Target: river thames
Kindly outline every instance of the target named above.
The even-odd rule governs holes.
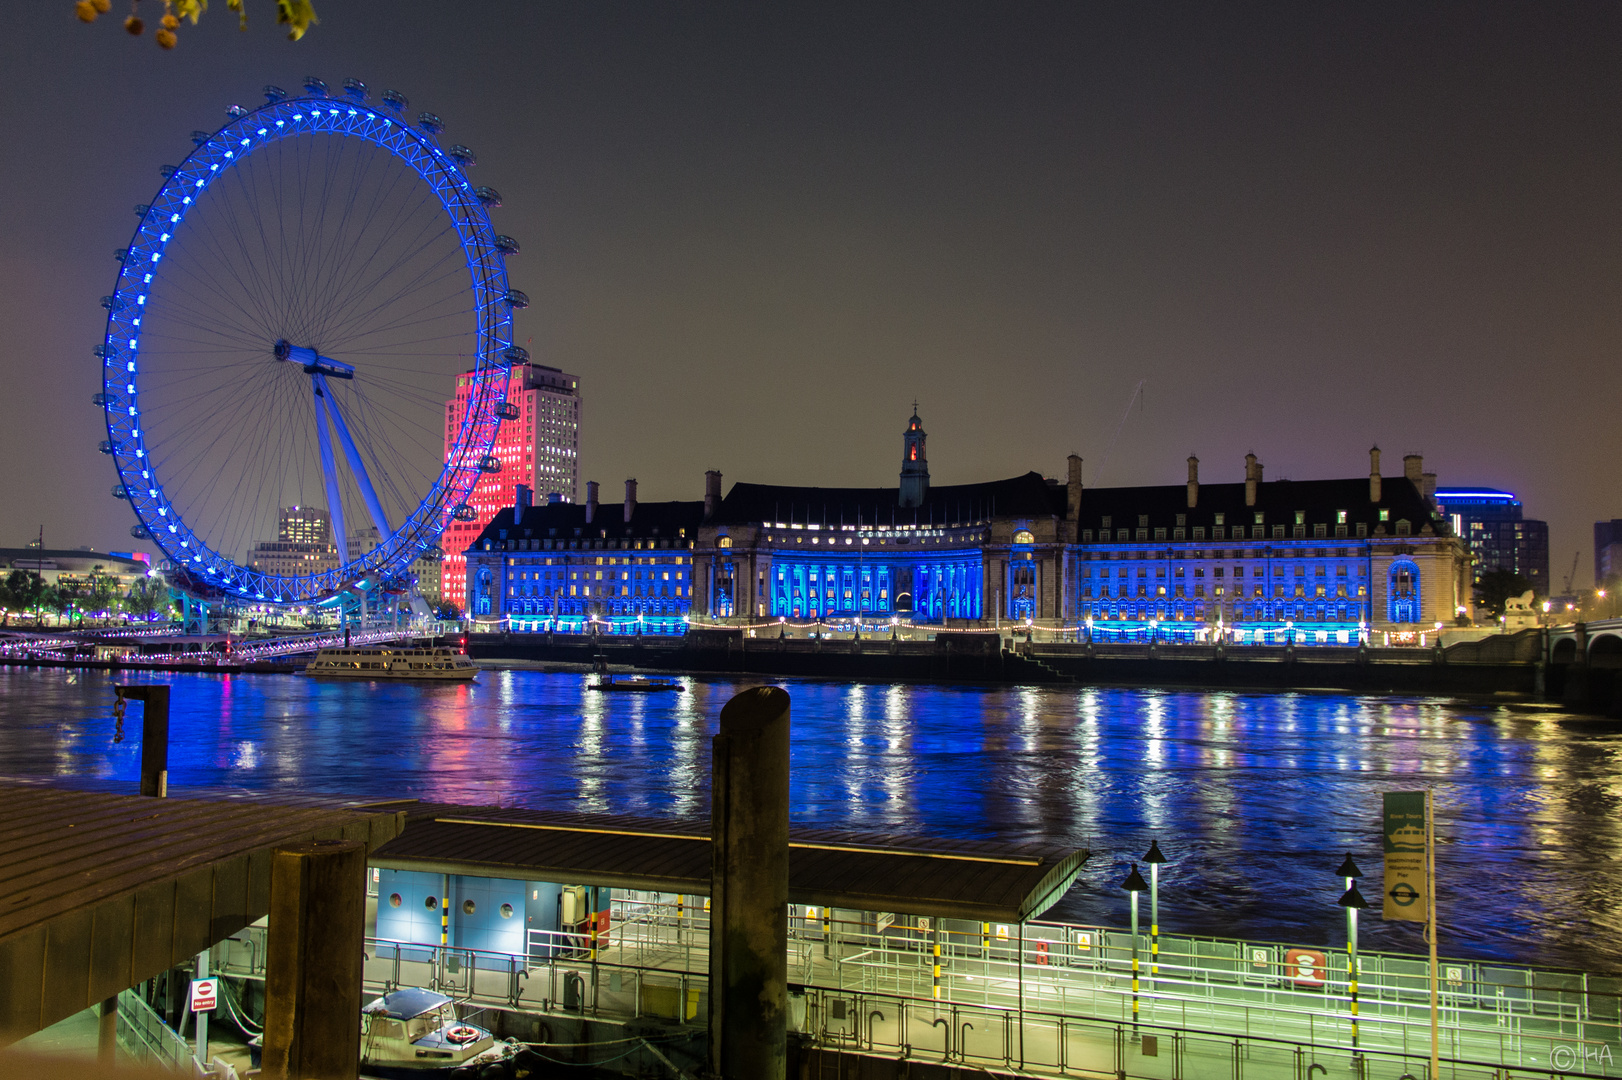
[[[1050,916],[1124,926],[1129,910],[1119,882],[1155,837],[1171,861],[1162,868],[1162,930],[1333,946],[1344,942],[1336,867],[1350,851],[1365,874],[1364,948],[1423,952],[1418,925],[1379,920],[1380,793],[1434,787],[1437,797],[1442,953],[1619,972],[1622,727],[1577,717],[1520,714],[1491,703],[1349,694],[871,684],[786,680],[793,702],[792,812],[795,823],[889,833],[1064,843],[1094,852],[1076,886]],[[164,676],[173,685],[170,784],[375,796],[690,818],[708,813],[709,744],[720,708],[736,690],[762,681],[686,680],[684,694],[603,694],[590,691],[584,675],[486,670],[472,686],[317,681],[293,676]],[[137,782],[140,728],[132,705],[129,739],[115,746],[109,673],[7,668],[0,672],[0,774],[88,777]]]

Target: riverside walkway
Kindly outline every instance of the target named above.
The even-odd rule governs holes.
[[[978,934],[942,932],[939,976],[934,967],[935,927],[905,916],[879,930],[859,913],[796,907],[790,920],[791,1026],[819,1047],[1037,1076],[1221,1077],[1308,1080],[1321,1072],[1378,1080],[1428,1077],[1430,1050],[1430,1013],[1425,959],[1393,954],[1360,954],[1358,1043],[1354,1046],[1344,954],[1262,942],[1161,936],[1159,963],[1151,974],[1145,933],[1137,1021],[1132,1021],[1131,935],[1115,929],[1042,922],[1008,926],[984,924]],[[369,939],[366,979],[372,990],[414,985],[434,987],[473,1005],[558,1016],[573,1015],[611,1021],[650,1017],[703,1024],[708,930],[702,897],[628,893],[613,900],[612,927],[593,960],[585,937],[531,931],[529,956]],[[1521,966],[1448,959],[1441,963],[1441,1076],[1500,1080],[1514,1076],[1622,1076],[1617,1060],[1621,980]],[[250,928],[219,953],[226,974],[262,978],[263,930]]]

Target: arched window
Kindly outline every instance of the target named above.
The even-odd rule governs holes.
[[[717,545],[721,548],[728,548],[732,547],[732,538],[725,536],[718,537]]]
[[[1034,536],[1032,532],[1028,530],[1020,530],[1015,533],[1013,537],[1013,543],[1017,545],[1027,545],[1034,544]]]
[[[1410,560],[1400,559],[1392,563],[1388,573],[1388,618],[1391,623],[1416,623],[1421,621],[1421,586],[1418,566]]]

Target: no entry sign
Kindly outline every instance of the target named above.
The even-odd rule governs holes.
[[[190,995],[190,1008],[193,1013],[213,1011],[218,1005],[218,979],[212,977],[193,980],[191,984]]]

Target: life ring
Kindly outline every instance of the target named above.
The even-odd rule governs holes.
[[[446,1040],[453,1043],[462,1044],[470,1043],[477,1040],[480,1036],[480,1032],[474,1027],[463,1025],[450,1028],[445,1031]]]

